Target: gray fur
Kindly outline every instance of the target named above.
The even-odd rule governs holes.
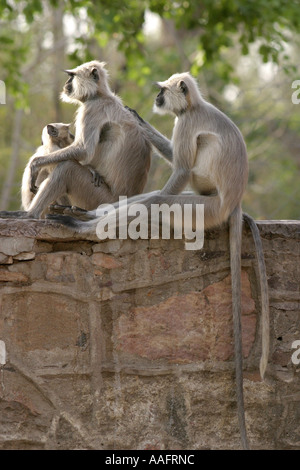
[[[174,75],[164,82],[158,84],[161,89],[154,106],[154,110],[160,113],[173,113],[176,117],[171,142],[132,110],[140,125],[145,131],[151,143],[169,163],[172,163],[173,173],[164,187],[160,192],[143,194],[139,201],[149,207],[155,203],[204,204],[205,229],[216,227],[229,220],[230,232],[230,248],[235,348],[238,415],[243,449],[248,449],[243,396],[243,370],[241,328],[241,260],[242,218],[241,203],[248,179],[248,162],[245,142],[239,129],[225,114],[203,99],[194,78],[188,73]],[[259,265],[262,296],[263,352],[260,368],[262,379],[264,375],[268,360],[269,336],[268,289],[263,260],[263,251],[258,242],[259,235],[255,222],[248,216],[248,221],[255,240]],[[95,232],[99,218],[87,222],[77,221],[73,226],[75,230],[82,233]],[[178,195],[189,183],[198,195]],[[62,216],[59,221],[68,225],[71,221],[64,221]]]
[[[243,213],[243,218],[247,223],[251,230],[255,245],[258,268],[258,273],[260,282],[261,298],[261,303],[262,341],[262,350],[260,362],[260,374],[263,379],[264,377],[268,363],[269,349],[270,324],[269,315],[269,303],[268,284],[262,243],[258,227],[252,217],[245,213]]]

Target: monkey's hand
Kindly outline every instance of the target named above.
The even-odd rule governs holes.
[[[30,172],[31,176],[30,185],[30,191],[34,194],[36,194],[38,190],[38,188],[35,184],[38,176],[39,170],[38,161],[40,158],[38,157],[33,160],[32,161],[30,165]]]
[[[98,187],[105,182],[103,178],[92,166],[88,165],[86,165],[89,170],[90,171],[92,175],[92,179],[93,183],[96,187]]]
[[[126,108],[141,124],[145,124],[145,122],[135,110],[127,106],[125,106],[125,110]]]

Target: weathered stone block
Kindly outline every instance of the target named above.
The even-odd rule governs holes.
[[[227,227],[207,232],[203,249],[196,252],[185,251],[182,240],[114,240],[102,242],[93,236],[87,238],[56,226],[50,221],[11,220],[0,220],[0,449],[239,449],[240,445],[236,408],[228,237]],[[242,320],[246,422],[251,449],[299,449],[299,365],[292,363],[292,342],[300,339],[299,284],[299,222],[264,222],[258,224],[262,235],[270,290],[271,336],[270,359],[265,381],[261,380],[258,368],[261,348],[260,325],[260,298],[253,241],[249,231],[244,226],[242,256]]]
[[[231,306],[231,295],[230,278],[226,277],[223,281],[210,285],[201,292],[191,292],[184,295],[175,295],[160,303],[147,307],[134,307],[129,315],[124,314],[120,316],[117,325],[116,339],[117,349],[122,352],[133,354],[150,360],[163,359],[169,362],[182,363],[188,363],[209,360],[227,360],[233,356]],[[256,324],[255,305],[250,293],[250,284],[246,273],[243,273],[243,295],[242,299],[243,313],[242,321],[243,333],[243,355],[248,356],[255,337]]]

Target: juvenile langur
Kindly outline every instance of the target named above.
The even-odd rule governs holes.
[[[22,180],[21,193],[22,206],[25,211],[28,211],[31,203],[36,193],[32,192],[30,188],[31,186],[31,176],[30,165],[33,159],[38,156],[42,156],[68,146],[74,141],[74,137],[69,130],[70,124],[58,123],[51,123],[44,127],[42,134],[42,145],[37,149],[35,153],[30,159],[24,171]],[[49,165],[48,167],[44,167],[38,174],[36,185],[39,187],[44,180],[48,177],[50,173],[55,167],[55,165]],[[65,199],[63,202],[68,203]]]
[[[204,204],[204,219],[205,229],[216,227],[229,220],[230,240],[230,260],[232,284],[232,295],[236,372],[238,414],[242,445],[247,450],[248,445],[245,421],[243,391],[243,374],[241,320],[241,257],[242,219],[241,200],[246,187],[248,175],[248,165],[246,147],[240,131],[228,117],[202,97],[195,80],[189,73],[174,74],[167,80],[158,84],[160,90],[155,100],[154,111],[161,113],[170,113],[176,116],[172,139],[168,140],[135,112],[130,110],[137,118],[152,144],[173,167],[173,173],[161,191],[140,196],[140,201],[148,207],[152,204],[193,204]],[[244,214],[253,234],[256,248],[261,286],[262,310],[262,356],[260,364],[261,377],[264,376],[268,360],[269,340],[269,321],[268,290],[264,259],[259,231],[252,218]],[[83,222],[70,218],[58,217],[57,220],[81,233],[86,233],[95,231],[99,219]],[[198,195],[179,194],[189,184]]]
[[[74,137],[69,130],[70,124],[58,123],[51,123],[44,127],[43,129],[41,138],[42,142],[28,162],[23,173],[21,189],[21,205],[24,210],[16,211],[0,211],[0,218],[28,218],[27,210],[28,211],[37,191],[37,190],[31,191],[31,176],[30,165],[33,159],[34,159],[38,156],[46,155],[69,145],[74,141]],[[55,165],[50,165],[39,171],[36,183],[38,187],[47,179],[55,167]],[[69,205],[70,203],[66,195],[55,202],[65,205]]]
[[[35,192],[38,175],[41,169],[50,165],[56,165],[45,182],[40,186],[30,206],[27,217],[37,218],[44,214],[50,204],[63,196],[67,195],[71,204],[87,210],[94,209],[103,203],[110,203],[116,201],[120,195],[132,196],[142,192],[146,183],[150,165],[151,147],[144,129],[140,126],[135,118],[123,105],[121,99],[110,90],[108,83],[108,75],[103,62],[91,61],[66,72],[69,76],[64,86],[61,98],[65,101],[79,105],[75,123],[75,140],[70,146],[56,151],[47,156],[37,156],[30,162],[31,178],[31,191]],[[90,175],[91,169],[95,169],[95,184],[91,183]]]

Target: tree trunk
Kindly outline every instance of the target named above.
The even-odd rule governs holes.
[[[64,35],[63,26],[63,9],[60,4],[57,8],[53,8],[52,13],[52,21],[53,43],[53,92],[54,114],[54,122],[62,122],[62,110],[61,103],[59,98],[62,87],[63,76],[62,71],[66,68],[65,59],[65,45],[66,39]]]

